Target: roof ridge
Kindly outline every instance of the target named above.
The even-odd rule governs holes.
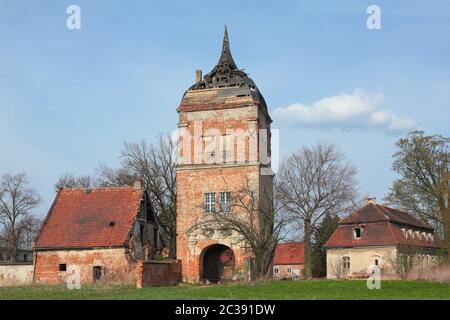
[[[385,209],[383,206],[376,204],[374,204],[374,205],[377,210],[377,211],[381,212],[382,215],[386,218],[388,222],[392,222],[391,221],[390,217],[386,214]]]
[[[111,187],[85,188],[61,188],[58,190],[71,191],[108,191],[127,190],[129,189],[132,190],[140,191],[144,189],[140,188],[142,189],[137,189],[132,186],[115,186]]]

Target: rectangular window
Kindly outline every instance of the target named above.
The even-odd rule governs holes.
[[[292,268],[291,267],[287,267],[287,273],[292,273]]]
[[[93,279],[94,281],[98,281],[101,280],[102,276],[102,267],[100,266],[94,266],[93,269]]]
[[[204,196],[205,212],[210,213],[215,212],[216,206],[216,194],[214,193],[205,193]]]
[[[59,271],[64,272],[67,270],[67,265],[65,264],[59,264]]]
[[[28,260],[28,256],[29,255],[25,254],[23,256],[23,261],[27,261]]]
[[[3,258],[3,253],[0,253],[0,261],[3,261],[4,257]]]
[[[221,151],[223,158],[223,162],[225,162],[226,163],[231,161],[232,160],[232,156],[233,136],[231,135],[224,135],[220,137],[220,145]]]
[[[274,274],[278,274],[279,272],[279,268],[278,267],[274,267]]]
[[[342,259],[343,265],[343,269],[348,270],[350,269],[350,257],[343,257]]]
[[[6,261],[10,261],[11,259],[11,255],[10,254],[6,254]]]
[[[220,208],[221,212],[230,212],[231,210],[231,192],[220,192]]]
[[[354,239],[360,239],[362,234],[362,228],[356,227],[358,228],[354,228],[353,231]]]
[[[217,141],[215,136],[205,136],[204,138],[203,136],[204,148],[204,163],[212,163],[216,162]]]

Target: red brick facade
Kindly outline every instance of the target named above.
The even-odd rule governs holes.
[[[94,284],[94,267],[101,267],[101,282],[133,284],[135,280],[134,273],[134,263],[129,257],[124,248],[117,248],[115,249],[74,250],[44,251],[36,251],[34,281],[35,284],[66,284],[69,277],[73,266],[78,266],[80,273],[80,280],[81,284]],[[65,265],[67,270],[60,270],[60,265]]]
[[[213,264],[209,259],[231,259],[221,266],[221,277],[218,281],[227,280],[248,279],[250,275],[249,264],[250,250],[238,233],[224,230],[215,230],[213,226],[206,230],[204,226],[210,224],[211,216],[205,209],[205,194],[215,198],[216,207],[219,207],[220,193],[227,192],[231,193],[231,197],[243,189],[249,187],[255,191],[259,200],[257,207],[271,202],[272,196],[272,177],[269,163],[260,156],[266,149],[270,157],[270,143],[265,143],[270,137],[270,118],[263,98],[254,84],[242,71],[237,70],[229,52],[227,32],[225,35],[222,56],[218,65],[205,77],[185,93],[178,109],[179,117],[180,139],[179,163],[177,169],[177,259],[182,260],[182,279],[186,282],[206,281],[208,270]],[[216,147],[213,152],[207,152],[207,140],[212,138]],[[222,142],[227,139],[231,141],[224,153]],[[261,130],[268,133],[266,141],[262,139]],[[228,85],[239,81],[243,81],[238,85]],[[213,159],[206,159],[211,154]],[[238,215],[243,212],[235,211]],[[226,161],[222,156],[226,154]]]
[[[139,261],[136,265],[136,287],[141,288],[147,286],[163,286],[174,285],[178,284],[181,280],[181,262],[176,260],[171,261],[151,261],[145,262]]]

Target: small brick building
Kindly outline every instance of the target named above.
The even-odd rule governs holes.
[[[412,256],[414,266],[426,266],[436,262],[436,253],[441,247],[441,243],[432,226],[404,211],[377,204],[374,199],[368,199],[366,205],[340,221],[338,227],[325,245],[327,252],[327,278],[362,277],[370,275],[374,266],[380,267],[383,276],[395,278],[395,265],[399,263],[399,256],[404,255]]]
[[[55,199],[36,239],[34,249],[35,261],[34,284],[59,284],[66,283],[69,275],[79,274],[81,284],[91,284],[95,282],[124,283],[134,284],[136,262],[150,257],[155,248],[157,233],[156,224],[147,194],[138,182],[134,187],[87,189],[63,189],[59,190]]]
[[[299,278],[303,277],[304,263],[304,242],[291,242],[289,243],[281,243],[277,245],[273,261],[273,279],[288,279]]]

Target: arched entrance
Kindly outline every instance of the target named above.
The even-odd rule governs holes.
[[[208,281],[212,283],[215,283],[232,280],[233,274],[233,270],[235,263],[235,258],[232,249],[225,245],[220,244],[216,244],[208,247],[204,249],[200,257],[201,268],[200,269],[200,277],[203,282]]]

